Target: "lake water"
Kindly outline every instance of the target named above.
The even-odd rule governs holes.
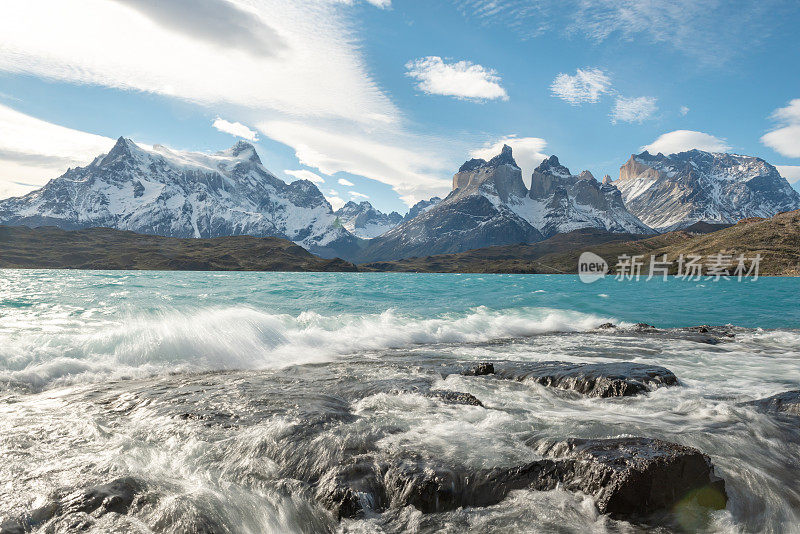
[[[424,514],[409,506],[339,522],[315,501],[310,482],[343,461],[350,446],[388,457],[420,455],[477,469],[518,465],[536,456],[535,443],[547,439],[645,436],[690,445],[709,455],[728,486],[728,508],[712,514],[707,531],[800,531],[800,433],[799,426],[739,404],[800,387],[800,278],[761,278],[756,281],[602,281],[584,285],[575,276],[361,273],[223,273],[0,270],[0,518],[27,518],[29,527],[67,533],[75,528],[75,514],[62,513],[38,522],[28,514],[65,493],[121,477],[133,477],[146,486],[148,495],[126,514],[81,517],[88,531],[162,532],[477,531],[629,532],[647,528],[597,514],[589,497],[564,491],[516,491],[494,506]],[[661,365],[675,372],[682,384],[630,398],[597,399],[532,384],[432,373],[432,366],[460,362],[499,360],[589,362],[623,361]],[[680,327],[725,324],[734,336],[711,345],[682,336]],[[443,403],[414,391],[418,385],[474,394],[484,407]],[[640,321],[665,329],[664,335],[649,335],[631,327]],[[620,325],[615,331],[595,330],[606,321]]]

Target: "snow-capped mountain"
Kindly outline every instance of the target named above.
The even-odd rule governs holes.
[[[358,257],[363,261],[376,261],[456,252],[496,245],[536,242],[556,233],[587,227],[601,228],[611,232],[649,233],[654,232],[628,212],[622,202],[620,192],[612,185],[601,185],[587,171],[580,177],[573,176],[554,156],[544,161],[533,174],[531,190],[525,187],[520,169],[513,158],[511,147],[504,146],[500,154],[490,160],[472,159],[463,164],[453,178],[453,189],[445,199],[431,205],[423,205],[416,215],[371,242]]]
[[[772,165],[757,157],[692,150],[666,156],[662,154],[652,155],[647,151],[632,156],[620,169],[620,179],[612,183],[618,187],[629,210],[653,228],[663,231],[685,228],[698,221],[713,223],[734,223],[743,218],[752,217],[770,217],[779,212],[800,209],[800,196]]]
[[[376,209],[367,201],[357,203],[349,201],[341,208],[335,212],[335,214],[344,228],[357,237],[364,239],[371,239],[383,234],[403,221],[403,216],[396,212],[392,212],[388,214],[383,213]]]
[[[148,149],[124,138],[120,138],[109,153],[98,157],[88,166],[69,170],[40,189],[24,196],[0,201],[0,224],[36,226],[50,225],[68,229],[108,227],[141,233],[180,237],[213,237],[234,235],[274,236],[291,240],[311,251],[326,257],[350,255],[358,247],[356,238],[339,225],[329,203],[314,184],[304,179],[288,184],[276,177],[263,166],[253,146],[241,140],[230,149],[214,154],[206,154],[171,150],[158,144]]]
[[[525,206],[527,213],[526,219],[546,237],[587,227],[603,229],[613,233],[649,234],[655,232],[627,210],[623,202],[621,192],[606,179],[601,185],[587,169],[577,176],[572,175],[568,169],[560,163],[555,155],[545,160],[534,170],[528,195],[531,202]]]
[[[434,205],[423,206],[417,215],[370,242],[359,257],[364,261],[373,261],[456,252],[493,245],[540,241],[542,234],[508,206],[523,198],[526,192],[520,169],[513,160],[510,147],[505,146],[501,154],[489,161],[474,159],[465,163],[453,177],[453,189],[447,197]]]
[[[428,200],[423,200],[418,202],[412,206],[407,214],[403,218],[404,221],[412,219],[421,213],[427,211],[433,207],[437,204],[442,200],[440,197],[436,196]]]

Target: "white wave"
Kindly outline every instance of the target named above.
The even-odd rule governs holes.
[[[110,324],[106,319],[90,324],[74,322],[55,330],[38,326],[26,328],[21,326],[0,342],[0,384],[9,384],[38,390],[49,386],[106,379],[145,376],[158,373],[234,369],[262,369],[326,360],[363,351],[376,351],[429,344],[486,342],[501,339],[524,337],[551,332],[571,332],[591,329],[610,319],[571,311],[537,308],[522,308],[498,311],[479,306],[463,314],[448,314],[430,318],[422,318],[399,314],[392,309],[366,316],[342,315],[324,316],[309,310],[296,316],[277,314],[245,306],[221,308],[207,308],[191,313],[170,309],[143,315],[129,316]]]

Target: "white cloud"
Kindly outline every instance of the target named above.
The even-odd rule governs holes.
[[[331,205],[334,211],[335,211],[343,207],[346,202],[340,197],[337,191],[331,189],[326,196],[326,198]]]
[[[222,132],[254,142],[258,141],[257,132],[251,129],[239,122],[230,122],[219,117],[217,117],[212,124],[213,127]]]
[[[53,80],[146,92],[173,97],[216,108],[222,105],[254,111],[277,113],[308,117],[334,117],[367,124],[398,121],[398,111],[369,75],[354,35],[354,27],[333,1],[286,2],[282,0],[201,0],[202,12],[196,15],[194,0],[190,10],[181,10],[147,0],[31,0],[22,2],[5,2],[0,20],[0,71],[27,74]],[[231,38],[230,24],[247,35]],[[229,25],[213,21],[218,16]]]
[[[410,205],[419,200],[442,194],[450,189],[449,180],[441,177],[452,173],[451,162],[443,151],[431,152],[430,143],[422,139],[412,139],[392,131],[365,134],[359,131],[335,130],[294,122],[272,121],[259,124],[258,128],[260,132],[270,138],[293,148],[301,164],[318,169],[322,174],[329,175],[341,172],[362,176],[390,185],[400,196],[403,201]]]
[[[4,5],[0,25],[0,71],[30,75],[66,83],[85,84],[152,93],[188,101],[220,113],[231,124],[259,125],[256,130],[293,148],[301,161],[325,174],[344,171],[389,184],[408,202],[447,191],[446,175],[452,171],[443,152],[459,151],[442,140],[432,140],[407,131],[401,113],[369,74],[358,37],[359,28],[345,7],[364,0],[307,0],[299,3],[280,0],[199,0],[199,9],[183,18],[179,9],[149,0],[32,0]],[[392,6],[388,0],[366,0],[371,4],[385,8]],[[242,35],[226,35],[227,26],[242,29]],[[190,0],[175,0],[182,5]]]
[[[610,90],[611,86],[611,82],[609,76],[599,69],[595,68],[589,68],[585,69],[577,69],[575,75],[571,75],[564,73],[558,74],[552,83],[550,88],[553,95],[566,101],[573,105],[579,105],[583,103],[594,103],[598,101],[600,96]]]
[[[780,174],[785,178],[791,183],[796,184],[800,184],[800,166],[794,166],[778,165],[776,167]]]
[[[0,104],[0,198],[25,194],[43,185],[49,180],[62,174],[70,167],[82,166],[89,163],[97,156],[110,150],[115,143],[113,139],[68,128],[47,122],[22,113]]]
[[[293,177],[299,179],[307,180],[317,184],[321,184],[325,182],[324,178],[317,174],[311,171],[303,169],[298,170],[284,170],[285,174]]]
[[[525,183],[529,184],[533,171],[542,161],[548,157],[544,152],[547,144],[545,140],[541,138],[531,137],[518,137],[515,135],[511,135],[472,151],[470,157],[488,160],[500,153],[503,145],[507,145],[511,147],[513,156],[521,170]]]
[[[391,7],[391,0],[365,0],[365,2],[379,8],[384,9]],[[357,0],[333,0],[344,4],[351,5],[355,4]]]
[[[338,181],[339,184],[343,186],[351,187],[355,184],[348,180],[343,178],[339,178]]]
[[[684,105],[680,107],[679,111],[682,116],[686,116],[690,110],[690,108]]]
[[[652,117],[657,110],[656,98],[652,97],[635,97],[629,98],[620,96],[616,99],[614,108],[611,113],[612,123],[623,122],[635,122],[640,123]]]
[[[459,98],[476,100],[509,99],[505,89],[500,85],[501,79],[494,70],[466,61],[460,61],[453,63],[445,63],[441,57],[435,56],[429,56],[411,61],[406,64],[407,76],[416,79],[418,89],[428,94],[451,96]]]
[[[486,0],[453,0],[466,16],[476,18],[486,24],[497,25],[515,32],[525,38],[535,37],[548,32],[582,36],[591,41],[600,42],[616,37],[622,42],[635,41],[663,44],[709,64],[720,65],[741,52],[751,50],[783,23],[782,17],[786,10],[796,8],[796,0],[763,0],[759,2],[727,2],[723,0],[700,2],[696,0],[675,0],[666,2],[623,0]]]
[[[706,133],[688,130],[676,130],[659,136],[653,143],[641,147],[642,150],[646,150],[654,154],[661,152],[666,155],[696,149],[712,152],[724,152],[730,149],[725,140]]]
[[[352,198],[356,199],[358,198],[369,199],[369,196],[365,194],[355,191],[350,191],[349,193],[351,197]]]
[[[761,142],[765,145],[771,148],[783,156],[795,158],[800,157],[800,99],[793,99],[788,106],[776,110],[771,117],[778,122],[779,127],[769,132],[761,137]]]

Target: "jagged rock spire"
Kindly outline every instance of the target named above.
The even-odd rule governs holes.
[[[508,164],[513,166],[518,167],[513,157],[512,150],[510,146],[504,144],[500,154],[492,158],[486,165],[496,167],[504,164]]]

